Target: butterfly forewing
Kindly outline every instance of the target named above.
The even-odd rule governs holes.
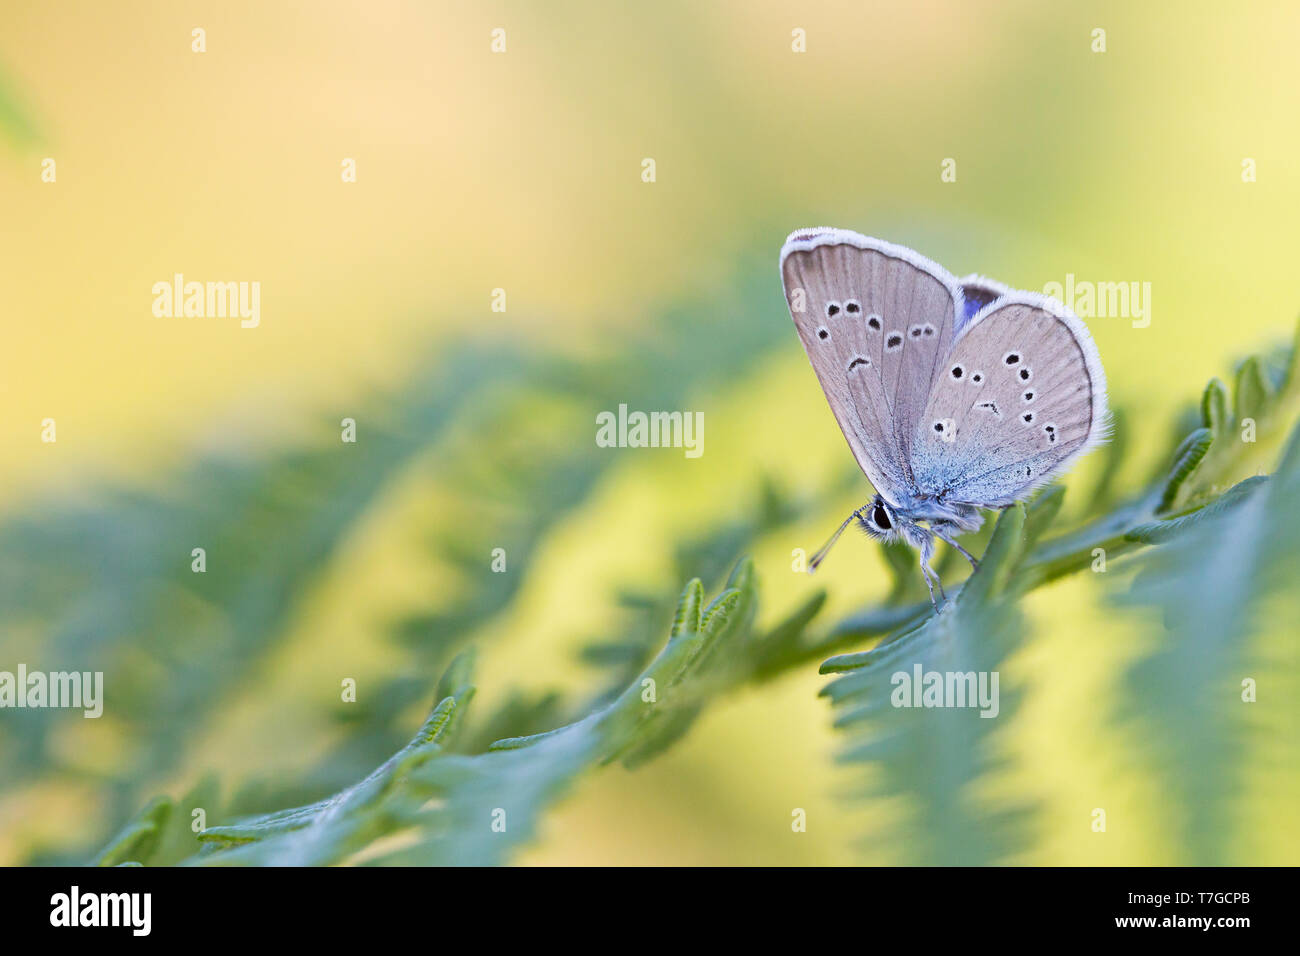
[[[1060,472],[1072,459],[1103,437],[1106,416],[1104,376],[1094,343],[1082,323],[1050,300],[1030,293],[1011,293],[984,309],[961,331],[933,387],[924,415],[914,434],[912,467],[920,494],[941,496],[946,501],[992,506],[1011,504]]]
[[[782,252],[782,273],[787,301],[805,349],[839,425],[861,467],[880,493],[896,504],[912,496],[911,447],[931,386],[952,346],[961,295],[955,279],[943,269],[906,249],[843,230],[809,230],[792,234]]]

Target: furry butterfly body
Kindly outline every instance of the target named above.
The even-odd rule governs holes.
[[[874,498],[848,518],[808,567],[813,571],[849,523],[856,521],[871,535],[886,539],[901,538],[917,549],[932,601],[938,578],[929,565],[937,537],[961,551],[975,567],[977,561],[953,539],[982,526],[982,509],[1007,507],[1065,471],[1079,457],[1106,437],[1106,378],[1095,346],[1084,324],[1056,301],[973,275],[961,279],[910,249],[842,229],[818,228],[793,232],[781,250],[780,265],[787,303],[804,348],[850,449],[876,491]]]

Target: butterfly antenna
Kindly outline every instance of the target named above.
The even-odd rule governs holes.
[[[843,522],[826,543],[810,560],[807,570],[809,574],[814,573],[825,558],[832,547],[838,540],[853,519],[859,514],[856,510]]]

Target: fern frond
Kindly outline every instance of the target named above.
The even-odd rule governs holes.
[[[472,696],[464,659],[451,667],[439,685],[458,689],[441,702],[407,745],[366,778],[323,801],[207,829],[200,837],[206,848],[193,862],[216,864],[324,864],[358,858],[362,863],[479,864],[500,862],[534,835],[539,817],[580,773],[619,758],[632,766],[645,761],[679,738],[710,699],[756,675],[757,667],[745,654],[751,642],[767,649],[766,658],[786,653],[802,639],[801,628],[789,620],[763,636],[752,630],[758,590],[751,562],[743,561],[734,569],[727,587],[706,605],[701,584],[693,580],[683,591],[665,643],[653,661],[608,705],[569,725],[535,735],[498,740],[484,753],[468,757],[448,751],[444,745]]]

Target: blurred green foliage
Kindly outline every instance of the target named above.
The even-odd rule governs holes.
[[[404,387],[374,398],[361,418],[364,441],[340,445],[336,430],[320,422],[314,443],[252,458],[207,457],[167,481],[167,491],[102,489],[81,500],[42,500],[0,523],[0,615],[7,624],[1,648],[6,659],[40,660],[43,669],[106,671],[110,708],[134,748],[96,786],[120,819],[140,803],[142,785],[176,769],[190,741],[288,634],[288,623],[332,557],[395,481],[417,469],[451,501],[428,534],[429,549],[458,583],[454,599],[439,610],[393,621],[389,637],[410,659],[403,672],[339,715],[347,730],[345,740],[303,779],[255,783],[230,801],[231,811],[244,812],[309,796],[353,780],[400,739],[402,711],[428,694],[436,676],[486,622],[506,611],[526,575],[484,573],[484,554],[503,546],[515,567],[526,568],[538,543],[567,511],[581,503],[617,457],[573,436],[591,433],[595,412],[623,400],[643,409],[681,407],[688,392],[720,374],[744,375],[785,329],[750,319],[767,297],[771,269],[750,270],[741,295],[670,311],[646,335],[615,344],[606,358],[583,361],[530,353],[502,343],[468,347],[434,359]],[[7,711],[7,735],[0,753],[0,789],[85,777],[80,769],[63,765],[55,744],[59,727],[73,718],[65,711]],[[481,747],[497,736],[526,733],[562,716],[556,697],[516,698],[466,736]],[[725,568],[746,532],[732,527],[712,546],[714,571]],[[695,337],[687,316],[711,312],[719,335]],[[192,574],[188,550],[202,541],[209,556],[206,574]]]
[[[536,732],[562,713],[555,696],[525,705],[515,698],[468,736],[465,715],[473,693],[469,652],[452,660],[436,691],[439,701],[415,737],[377,769],[326,799],[207,828],[200,851],[185,836],[191,806],[216,806],[210,779],[178,803],[156,798],[134,817],[98,857],[102,864],[192,862],[251,864],[395,863],[410,864],[502,863],[535,835],[541,817],[579,776],[615,759],[633,768],[681,739],[707,704],[734,689],[821,658],[826,652],[887,633],[874,649],[827,659],[822,672],[840,674],[824,689],[836,711],[836,725],[852,738],[841,758],[869,769],[865,794],[905,797],[906,813],[888,832],[898,858],[907,862],[979,864],[1010,860],[1033,839],[1038,819],[1032,799],[992,801],[979,793],[1007,764],[998,739],[1016,719],[1022,688],[1002,686],[996,720],[983,719],[979,709],[890,707],[891,675],[902,672],[994,673],[1025,643],[1026,623],[1018,603],[1027,591],[1105,560],[1124,560],[1139,572],[1123,604],[1158,610],[1166,637],[1131,666],[1119,722],[1139,724],[1144,747],[1178,803],[1187,862],[1231,862],[1231,799],[1249,743],[1240,710],[1241,675],[1262,661],[1250,642],[1276,599],[1295,605],[1289,585],[1300,563],[1300,429],[1293,429],[1298,386],[1293,353],[1271,362],[1249,359],[1232,400],[1217,380],[1206,389],[1197,426],[1179,442],[1166,469],[1136,495],[1118,497],[1113,476],[1127,443],[1113,441],[1086,513],[1074,528],[1056,529],[1065,488],[1055,485],[1003,513],[987,541],[980,569],[957,587],[938,615],[921,596],[916,569],[905,552],[890,558],[895,581],[884,603],[816,633],[821,593],[765,632],[754,627],[759,590],[751,561],[741,561],[708,605],[698,578],[678,597],[667,642],[648,635],[670,615],[656,595],[624,596],[629,625],[624,638],[591,643],[583,656],[616,672],[608,692],[572,711],[568,724]],[[720,563],[799,511],[769,485],[750,522],[724,524],[679,547],[678,562],[716,574]],[[509,595],[469,594],[445,617],[402,623],[397,633],[431,635],[422,657],[432,662]],[[1293,428],[1277,474],[1220,488],[1262,444],[1275,448]],[[353,741],[380,737],[399,707],[362,711]],[[583,470],[561,456],[533,474],[565,468],[571,493]],[[385,700],[425,689],[408,680],[385,689]],[[572,499],[566,494],[548,502],[548,512],[559,515]],[[512,728],[525,734],[486,741]],[[1256,441],[1239,440],[1246,426]]]

